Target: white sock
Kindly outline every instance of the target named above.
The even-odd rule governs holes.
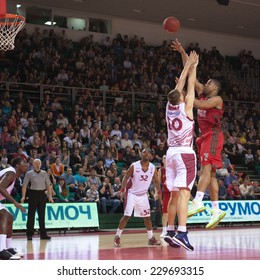
[[[178,226],[177,230],[181,232],[186,232],[187,230],[186,226]]]
[[[12,238],[6,238],[6,248],[12,248]]]
[[[163,227],[162,230],[164,232],[168,231],[167,230],[167,227]]]
[[[175,230],[174,225],[168,225],[167,227],[167,231],[174,231]]]
[[[116,234],[118,237],[121,237],[123,230],[120,230],[118,227]]]
[[[5,248],[6,250],[6,236],[8,235],[4,234],[0,234],[0,251],[4,250]]]
[[[148,238],[149,239],[151,239],[153,236],[153,230],[147,230]]]
[[[196,193],[195,200],[201,202],[202,202],[204,196],[204,192],[198,191]]]
[[[212,207],[212,209],[218,209],[219,208],[218,205],[218,201],[211,201]]]

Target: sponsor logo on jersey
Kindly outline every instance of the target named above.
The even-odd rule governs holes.
[[[176,116],[180,114],[180,111],[170,112],[169,110],[167,113],[168,116]]]
[[[206,117],[206,110],[204,110],[198,109],[197,112],[200,117]]]

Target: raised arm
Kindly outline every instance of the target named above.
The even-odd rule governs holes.
[[[185,64],[184,68],[181,73],[180,78],[179,76],[178,82],[175,88],[176,89],[180,92],[182,92],[183,89],[185,85],[187,76],[189,72],[191,64],[192,64],[192,60],[188,55],[188,58]]]
[[[181,54],[183,65],[185,65],[188,58],[188,56],[183,47],[181,43],[180,43],[177,38],[176,40],[171,42],[171,46],[173,49],[173,50],[177,51]],[[196,79],[195,82],[195,89],[198,95],[202,94],[204,91],[204,85],[201,83]]]
[[[171,46],[174,51],[178,51],[181,54],[183,66],[185,66],[186,62],[188,58],[188,56],[184,49],[182,45],[178,40],[177,38],[176,40],[171,42]]]
[[[201,95],[204,91],[204,85],[201,83],[196,79],[195,84],[195,89],[198,95]]]
[[[189,72],[188,82],[188,86],[187,93],[185,97],[186,111],[187,116],[191,119],[193,119],[193,108],[195,97],[195,87],[196,75],[196,71],[198,63],[198,56],[195,51],[192,51],[190,55],[191,64]]]

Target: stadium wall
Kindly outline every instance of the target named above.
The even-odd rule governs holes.
[[[86,13],[88,12],[81,11],[52,8],[53,14],[68,17],[83,18],[88,19],[89,17],[107,20],[111,20],[111,26],[112,34],[106,34],[94,33],[87,31],[79,31],[66,29],[67,36],[74,41],[78,41],[90,34],[94,34],[94,40],[99,41],[109,36],[113,39],[118,32],[123,35],[127,34],[130,37],[134,35],[143,36],[147,44],[155,46],[161,45],[164,40],[169,40],[177,38],[186,46],[192,42],[199,42],[200,48],[209,50],[215,45],[222,55],[236,56],[244,49],[251,50],[256,59],[260,59],[260,40],[254,39],[254,38],[234,36],[225,34],[200,30],[190,29],[182,27],[179,32],[173,35],[164,31],[161,24],[149,23],[148,22],[132,20],[120,18],[113,18],[108,16]],[[11,12],[15,13],[16,8],[11,1],[8,8]],[[35,26],[27,23],[26,28],[29,32],[33,30]],[[43,26],[38,26],[42,29],[50,29],[53,27]],[[53,28],[59,33],[60,28]],[[21,13],[26,17],[25,10]]]

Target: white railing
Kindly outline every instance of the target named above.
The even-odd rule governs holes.
[[[25,98],[30,100],[38,109],[48,93],[53,101],[53,97],[58,97],[65,110],[70,111],[78,99],[82,98],[86,106],[90,99],[92,99],[97,103],[102,100],[104,108],[108,108],[117,99],[119,102],[126,98],[129,109],[135,112],[139,110],[141,103],[149,111],[158,113],[158,106],[162,105],[162,109],[166,100],[166,95],[162,95],[158,94],[156,97],[147,92],[123,91],[110,91],[112,90],[105,91],[97,89],[77,87],[74,87],[51,85],[20,83],[8,82],[0,82],[0,92],[9,91],[11,98],[15,100],[21,91],[22,91]],[[260,109],[260,102],[248,102],[236,100],[224,100],[227,108],[231,106],[236,114],[237,109],[247,107],[251,109]]]

